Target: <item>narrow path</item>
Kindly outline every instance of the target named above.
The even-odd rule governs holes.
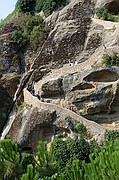
[[[82,117],[74,112],[70,110],[57,105],[51,103],[47,103],[39,101],[36,97],[32,96],[30,92],[25,89],[24,90],[24,102],[27,104],[29,104],[33,106],[33,107],[37,107],[41,110],[45,110],[56,111],[62,121],[66,121],[65,120],[66,117],[70,117],[76,121],[77,122],[83,123],[86,127],[87,129],[96,140],[100,143],[101,143],[100,141],[104,139],[105,129],[105,128],[98,124],[93,121],[88,120]]]
[[[110,30],[108,29],[118,28],[119,26],[119,22],[115,22],[103,20],[95,18],[92,18],[92,20],[93,22],[103,26],[105,28],[103,29]]]
[[[92,68],[92,67],[94,64],[96,60],[96,57],[101,53],[97,52],[94,56],[94,53],[88,60],[83,62],[76,65],[70,66],[69,63],[64,65],[62,68],[56,69],[52,69],[50,73],[43,77],[40,81],[35,84],[35,87],[36,91],[40,89],[39,88],[41,87],[41,85],[51,80],[57,79],[63,76],[77,72],[81,72],[81,73],[87,70],[93,69]]]

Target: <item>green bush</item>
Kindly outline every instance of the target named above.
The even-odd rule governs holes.
[[[115,22],[119,22],[119,17],[117,14],[117,16],[110,13],[112,12],[109,12],[106,8],[102,7],[104,8],[97,8],[95,11],[96,15],[100,18],[104,20],[114,21]]]
[[[39,142],[37,156],[35,157],[31,154],[26,153],[22,153],[20,148],[18,147],[16,143],[9,138],[0,141],[0,179],[23,180],[81,180],[98,180],[102,179],[107,180],[109,179],[114,180],[119,180],[119,140],[110,141],[106,141],[105,145],[100,148],[99,152],[97,148],[91,155],[89,149],[89,143],[82,139],[80,140],[76,140],[68,139],[64,141],[57,139],[55,141],[51,146],[49,150],[47,150],[47,142]]]
[[[117,140],[115,139],[119,139],[119,131],[115,130],[107,130],[105,134],[105,140],[112,141]]]
[[[105,20],[109,19],[108,18],[108,10],[104,8],[97,8],[95,12],[96,12],[96,14],[99,18],[103,18]]]
[[[34,26],[34,27],[31,33],[30,38],[30,43],[32,48],[35,49],[39,46],[43,46],[42,45],[47,37],[47,34],[45,30],[41,29],[41,27],[39,26]]]
[[[60,161],[60,165],[59,170],[61,172],[65,171],[66,164],[71,165],[72,161],[77,159],[80,160],[80,164],[81,166],[81,161],[84,160],[87,162],[89,161],[90,147],[89,143],[84,140],[85,139],[77,140],[79,139],[74,140],[72,139],[68,139],[64,141],[60,139],[56,139],[54,142],[54,146],[53,159],[58,162],[59,161]]]
[[[100,179],[107,180],[118,180],[119,178],[119,160],[118,162],[119,156],[119,141],[115,141],[114,143],[110,142],[106,143],[105,148],[103,147],[101,151],[99,152],[95,151],[94,153],[90,155],[90,163],[86,163],[85,161],[82,162],[82,166],[80,167],[78,159],[73,161],[71,165],[66,168],[66,171],[60,174],[58,174],[56,179],[59,180],[73,180],[71,179],[78,180],[102,180]]]
[[[6,140],[1,140],[0,143],[0,179],[10,179],[14,180],[16,179],[20,179],[21,175],[26,172],[27,166],[28,164],[32,164],[34,166],[35,161],[34,160],[33,155],[29,154],[21,154],[21,150],[14,141],[13,141],[9,138],[4,139]]]
[[[16,44],[21,47],[21,46],[25,46],[26,44],[30,44],[31,46],[31,48],[37,48],[37,47],[42,45],[44,42],[47,36],[47,34],[45,28],[45,23],[44,23],[42,18],[39,16],[26,15],[22,15],[15,21],[14,26],[15,31],[12,33],[11,40],[12,43]]]
[[[44,1],[42,0],[36,0],[36,4],[35,9],[36,12],[40,12],[42,10],[44,3]]]
[[[117,52],[113,52],[113,54],[112,55],[106,54],[104,54],[102,58],[103,58],[103,63],[107,65],[115,66],[119,66],[119,54]]]
[[[12,34],[11,38],[11,42],[20,46],[20,47],[26,44],[27,40],[28,39],[24,36],[22,31],[20,30],[15,30]]]
[[[83,126],[85,125],[81,123],[77,123],[75,127],[74,126],[74,131],[80,134],[81,136],[81,138],[90,138],[90,135],[88,131],[87,133],[87,130],[85,126]]]
[[[34,11],[35,5],[35,1],[33,0],[18,0],[16,6],[16,7],[18,10],[18,12],[23,13],[33,13]]]
[[[47,17],[48,16],[55,10],[62,6],[65,6],[66,5],[68,1],[66,0],[59,0],[61,1],[57,0],[44,0],[46,1],[42,0],[37,0],[36,3],[35,10],[36,12],[40,12],[42,9],[44,13]]]

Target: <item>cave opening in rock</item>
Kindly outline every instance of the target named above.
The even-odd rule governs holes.
[[[118,15],[119,13],[119,2],[115,1],[112,2],[111,1],[108,5],[107,3],[106,10],[107,8],[109,12],[115,15]]]

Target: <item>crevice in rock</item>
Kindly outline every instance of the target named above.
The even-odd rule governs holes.
[[[116,82],[112,87],[113,92],[111,101],[110,102],[108,108],[108,113],[107,111],[108,114],[112,112],[112,105],[116,97],[116,95],[118,88],[118,81],[116,81]]]
[[[96,87],[94,86],[90,83],[84,82],[85,83],[80,83],[80,84],[74,87],[73,87],[72,91],[81,90],[92,89]]]
[[[109,69],[102,69],[104,70],[96,71],[91,73],[82,80],[88,81],[91,82],[89,81],[100,82],[113,82],[117,80],[118,80],[119,76],[116,72],[112,71]]]

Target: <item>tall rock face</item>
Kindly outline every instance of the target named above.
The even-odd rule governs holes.
[[[89,1],[83,0],[85,1],[74,0],[76,1],[72,1],[60,11],[54,13],[49,17],[45,20],[49,29],[51,30],[49,35],[40,54],[36,60],[34,64],[35,67],[42,64],[47,64],[47,63],[51,64],[55,66],[62,65],[69,62],[69,60],[75,62],[73,61],[77,60],[77,56],[84,50],[85,42],[90,28],[91,22],[91,18],[93,15],[94,5],[94,1],[90,0]]]
[[[28,47],[22,49],[18,49],[10,43],[10,39],[12,32],[12,26],[9,27],[8,25],[1,29],[0,33],[0,71],[1,75],[0,80],[1,92],[5,94],[5,96],[0,96],[3,107],[11,104],[13,97],[18,85],[18,92],[21,92],[25,85],[29,88],[34,86],[36,93],[40,92],[45,101],[45,104],[39,102],[31,96],[27,97],[27,92],[24,96],[24,102],[33,107],[20,113],[17,112],[14,121],[11,125],[8,133],[22,146],[36,146],[35,141],[47,139],[49,141],[54,134],[54,127],[63,133],[65,128],[65,121],[68,113],[73,118],[74,125],[75,123],[74,119],[84,123],[86,125],[94,130],[93,137],[98,137],[99,142],[103,140],[105,128],[93,122],[88,124],[89,120],[94,121],[102,125],[106,124],[111,125],[113,124],[116,128],[119,128],[118,120],[119,114],[119,108],[118,104],[119,94],[119,68],[107,66],[102,61],[104,54],[112,55],[114,51],[119,52],[119,23],[115,22],[106,21],[96,18],[94,14],[97,7],[106,7],[112,13],[115,11],[117,15],[118,0],[71,0],[68,5],[52,13],[45,21],[49,35],[42,47],[39,47],[35,52],[30,50]],[[18,75],[15,75],[16,80],[10,80],[10,78],[5,80],[5,74],[7,74],[14,79],[10,74],[14,73]],[[50,122],[49,117],[55,110],[57,115],[54,121]],[[21,80],[19,85],[19,74],[25,73],[26,79]],[[103,131],[104,132],[100,135],[99,131]],[[72,106],[75,113],[71,111]],[[31,138],[34,143],[29,142]],[[42,123],[43,117],[45,122]],[[41,131],[44,133],[37,134]],[[14,89],[10,88],[14,85]],[[8,31],[7,27],[11,28]],[[35,131],[37,132],[35,137]],[[48,126],[50,127],[48,131]]]

